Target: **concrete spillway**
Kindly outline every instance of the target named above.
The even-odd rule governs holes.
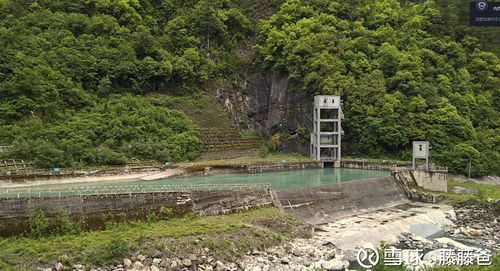
[[[403,190],[401,186],[394,177],[390,176],[341,183],[322,186],[280,191],[278,191],[278,195],[283,206],[287,211],[292,212],[303,217],[310,222],[316,224],[331,222],[333,218],[339,218],[345,216],[381,208],[402,203],[407,201]]]

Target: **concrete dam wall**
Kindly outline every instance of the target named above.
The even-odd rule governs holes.
[[[399,163],[391,161],[383,162],[375,162],[359,160],[345,160],[345,159],[340,162],[340,167],[343,168],[361,169],[370,170],[393,171],[394,168],[403,167],[407,166],[411,163],[407,163],[401,162]]]
[[[104,228],[106,221],[115,221],[132,220],[145,218],[152,212],[158,213],[164,208],[171,208],[175,216],[191,212],[200,215],[212,215],[228,213],[266,205],[274,205],[286,211],[301,216],[313,224],[318,224],[338,218],[402,203],[408,201],[403,188],[403,181],[399,180],[392,176],[350,181],[312,187],[277,191],[264,188],[208,190],[200,190],[180,192],[152,192],[53,197],[9,198],[0,198],[0,235],[6,236],[19,234],[25,232],[29,229],[29,222],[27,214],[29,201],[37,208],[43,210],[47,217],[56,222],[62,210],[75,220],[82,222],[83,228],[88,230]]]
[[[294,213],[303,217],[308,221],[315,224],[319,224],[336,217],[341,217],[388,206],[407,201],[402,185],[393,177],[391,176],[342,183],[323,186],[283,191],[278,191],[278,195],[283,206],[287,212]]]
[[[159,213],[163,207],[172,209],[173,214],[179,216],[191,212],[200,215],[213,215],[233,212],[246,209],[273,204],[269,189],[248,189],[239,191],[233,190],[211,190],[184,192],[167,192],[137,193],[109,195],[93,195],[79,196],[28,198],[0,198],[0,235],[7,236],[21,234],[29,230],[28,207],[30,202],[38,209],[43,210],[46,216],[52,223],[56,222],[62,210],[74,220],[82,222],[83,228],[87,230],[104,228],[105,222],[142,219],[147,217],[152,212]]]

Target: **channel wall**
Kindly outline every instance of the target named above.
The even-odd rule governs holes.
[[[273,204],[273,200],[268,189],[255,188],[240,191],[232,190],[211,190],[183,192],[168,192],[92,195],[59,197],[23,198],[0,198],[0,235],[7,236],[25,233],[29,230],[28,207],[31,203],[39,210],[43,210],[47,218],[54,223],[60,216],[62,210],[73,220],[80,221],[85,230],[98,229],[104,228],[106,222],[115,221],[144,219],[153,212],[158,213],[165,208],[170,208],[175,216],[181,216],[188,213],[193,213],[199,215],[213,215],[229,213],[256,207],[264,206]]]

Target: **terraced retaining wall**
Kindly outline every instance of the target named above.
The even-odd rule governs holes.
[[[179,216],[191,212],[201,215],[212,215],[224,213],[228,213],[260,206],[273,204],[269,189],[248,189],[241,191],[218,190],[202,191],[179,192],[135,193],[128,194],[72,196],[64,197],[20,198],[0,198],[0,230],[2,236],[7,236],[21,234],[29,229],[29,223],[27,215],[28,205],[30,201],[39,209],[43,210],[52,223],[56,222],[61,210],[68,214],[71,218],[82,222],[83,228],[87,230],[105,228],[105,221],[114,221],[142,219],[147,217],[152,212],[159,212],[164,208],[171,208],[174,215]]]

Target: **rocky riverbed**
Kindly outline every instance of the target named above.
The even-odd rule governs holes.
[[[346,270],[357,268],[351,264],[356,261],[356,248],[368,246],[378,246],[375,239],[366,239],[366,234],[372,234],[371,229],[376,224],[375,230],[380,232],[381,241],[385,241],[383,233],[391,230],[395,231],[394,236],[389,238],[388,244],[401,249],[422,249],[425,254],[419,266],[414,269],[437,264],[436,254],[441,248],[456,249],[487,249],[494,253],[500,251],[499,201],[480,206],[472,203],[459,204],[453,207],[440,205],[422,204],[407,206],[398,206],[372,214],[357,215],[337,220],[330,225],[321,225],[317,227],[319,231],[310,239],[297,238],[280,246],[247,252],[243,257],[223,260],[217,256],[217,252],[204,247],[182,257],[165,257],[161,255],[143,255],[139,252],[124,260],[120,265],[89,269],[93,271],[164,271],[168,270],[233,271],[241,270],[246,271],[317,270]],[[44,271],[59,270],[89,270],[79,265],[64,268],[59,262],[54,268],[39,269]],[[347,240],[351,242],[349,246],[345,244]]]
[[[404,233],[400,238],[400,247],[413,248],[422,248],[427,250],[431,250],[441,248],[453,244],[463,247],[471,247],[496,251],[500,251],[500,232],[499,215],[494,213],[495,204],[490,204],[483,206],[478,206],[474,204],[469,204],[465,203],[456,205],[453,209],[448,212],[447,217],[455,223],[443,227],[443,233],[435,238],[428,239],[409,233]]]
[[[210,271],[230,271],[245,270],[254,271],[303,270],[318,270],[322,269],[331,270],[346,270],[349,266],[349,261],[331,243],[325,242],[321,242],[316,239],[305,239],[299,238],[287,243],[283,246],[273,247],[263,250],[253,250],[247,253],[244,257],[230,261],[225,261],[218,259],[216,254],[207,248],[196,251],[183,257],[167,258],[157,255],[158,257],[146,256],[138,253],[132,257],[123,259],[123,263],[115,266],[96,268],[90,270],[95,271],[163,271],[167,270],[172,271],[185,271],[189,270]],[[83,271],[85,267],[81,265],[75,265],[70,268],[65,268],[60,262],[53,268],[40,269],[44,271],[61,270],[70,270]]]

